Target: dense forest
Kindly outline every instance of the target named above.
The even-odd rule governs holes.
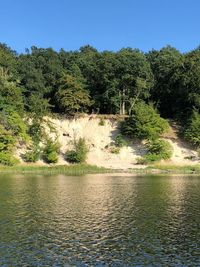
[[[175,120],[184,126],[183,130],[185,137],[195,145],[200,145],[200,117],[199,113],[200,103],[200,47],[188,53],[182,53],[169,45],[159,50],[152,50],[147,53],[131,48],[124,48],[117,52],[109,51],[100,52],[88,45],[81,48],[77,51],[66,51],[62,49],[58,52],[50,48],[38,48],[34,46],[22,54],[18,54],[2,42],[0,46],[0,153],[10,149],[9,145],[15,142],[12,135],[8,135],[9,130],[20,138],[26,139],[27,130],[22,118],[28,115],[37,121],[29,131],[34,133],[33,137],[37,140],[37,134],[39,130],[36,126],[40,124],[39,120],[45,115],[51,113],[57,113],[71,115],[82,113],[116,114],[133,116],[135,109],[139,106],[142,111],[141,102],[144,109],[150,106],[164,118]]]
[[[170,46],[165,47],[158,51],[154,49],[146,54],[137,49],[126,48],[116,52],[107,51],[99,52],[94,48],[90,46],[81,47],[79,51],[71,51],[67,52],[62,49],[58,52],[54,51],[51,47],[46,49],[33,47],[25,53],[19,55],[4,44],[0,44],[0,86],[1,108],[5,105],[11,105],[21,112],[24,110],[33,113],[40,114],[44,114],[49,111],[51,112],[72,114],[78,112],[92,112],[104,114],[130,114],[136,102],[140,100],[153,103],[164,117],[171,118],[181,118],[189,115],[193,109],[199,109],[200,101],[200,49],[183,54],[174,48]]]

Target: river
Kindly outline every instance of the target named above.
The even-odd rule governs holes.
[[[62,175],[57,176],[31,175],[7,175],[0,174],[0,266],[6,267],[15,266],[136,266],[189,266],[193,267],[200,266],[200,176],[172,176],[156,175],[134,176],[107,175],[103,174],[71,177]]]

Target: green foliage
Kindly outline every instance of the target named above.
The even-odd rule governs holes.
[[[43,155],[44,159],[47,163],[56,163],[58,160],[58,156],[60,148],[60,144],[56,141],[57,142],[53,142],[53,141],[49,139],[48,141],[47,139],[46,145],[43,151]]]
[[[180,87],[180,79],[183,68],[184,57],[178,50],[170,46],[166,46],[158,51],[154,49],[147,54],[147,58],[151,66],[152,71],[154,76],[154,85],[151,89],[151,99],[158,104],[159,111],[161,112],[161,115],[169,118],[178,113],[178,109],[180,109],[180,100],[182,97],[183,92],[181,92]]]
[[[22,91],[20,87],[19,86],[17,81],[13,79],[12,75],[8,75],[6,71],[0,67],[0,108],[10,107],[18,112],[22,114],[23,112],[24,105],[23,104],[23,100]]]
[[[76,140],[74,143],[74,150],[67,151],[65,155],[66,160],[72,163],[83,163],[85,162],[87,158],[88,148],[86,144],[86,142],[84,138],[79,138],[77,142]]]
[[[39,142],[43,139],[45,135],[44,133],[44,129],[42,125],[42,121],[40,120],[33,120],[30,126],[29,127],[29,131],[28,131],[30,136],[31,136],[32,139],[35,144],[39,144]]]
[[[27,128],[25,123],[20,115],[14,110],[10,107],[7,107],[0,112],[0,124],[1,124],[8,130],[12,132],[12,135],[16,136],[19,139],[25,142],[29,139],[28,135],[27,134]]]
[[[41,154],[41,150],[39,146],[40,145],[34,144],[33,144],[29,150],[23,155],[24,160],[27,162],[37,162],[39,159]]]
[[[197,146],[200,146],[200,115],[198,111],[194,110],[193,111],[191,117],[189,119],[184,131],[184,135],[185,139],[192,143],[193,144]]]
[[[17,164],[18,163],[19,163],[18,159],[15,158],[11,152],[7,151],[0,151],[0,164],[9,166],[13,166]]]
[[[163,133],[168,130],[169,126],[167,121],[161,117],[153,107],[152,105],[148,105],[142,102],[138,102],[134,107],[132,116],[126,119],[125,120],[121,125],[121,133],[128,136],[133,138],[146,139],[153,139],[157,138]]]
[[[101,119],[100,117],[99,126],[104,126],[105,125],[105,121],[102,117]]]
[[[50,109],[50,107],[52,107],[49,102],[51,100],[43,98],[41,94],[39,93],[34,93],[33,95],[32,93],[28,99],[28,103],[27,107],[29,112],[30,110],[32,117],[39,119],[37,118],[41,118],[46,115],[47,115]]]
[[[110,152],[113,154],[119,154],[120,152],[120,147],[112,146],[110,148]]]
[[[124,138],[122,134],[118,134],[115,138],[114,142],[115,140],[115,145],[120,148],[127,145],[127,142]]]
[[[16,143],[21,140],[25,140],[27,136],[26,133],[26,129],[25,125],[23,121],[20,117],[15,111],[9,112],[7,111],[9,110],[3,110],[0,114],[0,164],[11,166],[12,166],[18,163],[18,161],[13,155]]]
[[[69,150],[71,151],[67,151],[65,154],[65,157],[68,162],[73,163],[78,163],[77,154],[78,153],[74,150]]]
[[[13,148],[16,143],[16,138],[11,134],[13,133],[7,130],[1,125],[0,126],[0,150],[1,152],[5,151],[9,151],[9,152],[13,150]]]
[[[158,139],[156,140],[152,140],[147,142],[146,146],[148,151],[146,155],[142,158],[138,160],[138,163],[143,164],[145,164],[162,160],[162,159],[165,160],[170,159],[172,155],[172,148],[168,141]]]
[[[65,75],[62,79],[57,94],[56,92],[56,97],[58,104],[59,109],[63,112],[70,113],[74,113],[80,111],[86,111],[87,109],[92,103],[90,99],[89,92],[83,88],[82,84],[78,81],[71,75]]]

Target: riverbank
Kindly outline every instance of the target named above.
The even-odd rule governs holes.
[[[44,174],[63,174],[71,176],[91,174],[115,173],[116,174],[154,174],[200,174],[200,164],[196,165],[181,165],[154,165],[148,166],[142,169],[134,168],[126,169],[115,169],[99,167],[94,165],[82,164],[75,164],[71,165],[51,166],[21,165],[11,167],[0,166],[0,173],[8,173],[15,174],[19,173]]]

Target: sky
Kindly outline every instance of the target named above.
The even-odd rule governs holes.
[[[159,49],[166,45],[172,45],[182,52],[186,52],[195,48],[200,45],[200,0],[0,0],[0,42],[5,43],[19,53],[24,52],[26,48],[33,46],[46,48],[51,47],[57,50],[62,48],[66,50],[76,50],[85,45],[89,44],[101,51],[106,50],[116,51],[124,47],[138,48],[143,51],[146,52],[152,49]]]

